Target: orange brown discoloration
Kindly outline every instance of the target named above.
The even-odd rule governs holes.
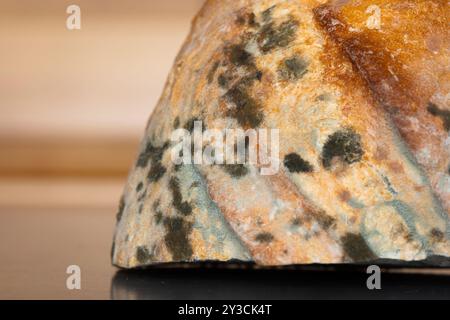
[[[344,202],[348,202],[351,198],[351,193],[346,190],[343,191],[339,193],[339,198]]]
[[[369,86],[371,92],[385,109],[392,115],[392,119],[419,162],[426,171],[434,190],[443,202],[445,208],[450,212],[450,191],[441,188],[444,170],[449,165],[450,153],[447,140],[449,135],[442,120],[431,114],[427,109],[431,101],[444,110],[450,110],[448,97],[449,93],[450,33],[450,7],[445,0],[398,0],[352,1],[334,2],[320,6],[314,10],[317,21],[350,59]],[[369,7],[375,5],[381,11],[381,24],[379,30],[368,28],[366,23],[370,16]]]

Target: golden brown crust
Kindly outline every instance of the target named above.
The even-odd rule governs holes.
[[[443,85],[442,76],[448,73],[448,64],[450,9],[446,0],[385,0],[367,1],[347,1],[339,5],[324,5],[315,9],[315,13],[318,20],[326,30],[344,49],[350,58],[357,66],[364,77],[370,84],[371,88],[384,105],[410,112],[414,112],[427,106],[435,92]],[[379,19],[379,26],[370,24],[370,18]]]
[[[375,1],[341,1],[320,6],[314,10],[318,22],[351,60],[370,87],[371,91],[381,104],[390,112],[397,127],[418,161],[426,171],[435,191],[442,201],[446,209],[450,213],[450,192],[447,179],[450,162],[449,134],[450,126],[449,83],[450,35],[448,26],[450,22],[450,7],[445,0],[398,0],[392,1],[379,0]]]

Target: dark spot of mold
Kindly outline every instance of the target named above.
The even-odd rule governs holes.
[[[236,20],[236,23],[240,25],[242,25],[246,24],[246,19],[245,15],[239,15]]]
[[[147,167],[149,160],[151,160],[151,167],[148,174],[147,179],[148,177],[149,182],[156,182],[160,180],[164,176],[166,169],[161,163],[161,161],[165,151],[170,147],[167,141],[163,146],[159,147],[155,147],[152,143],[147,143],[145,150],[140,154],[137,164],[137,166],[143,168]]]
[[[139,263],[143,264],[149,262],[151,259],[151,254],[146,246],[139,246],[136,251],[136,258]]]
[[[302,225],[302,221],[299,217],[295,217],[297,218],[294,218],[291,222],[292,225],[296,227],[298,227]]]
[[[147,196],[147,191],[146,189],[143,193],[142,191],[142,194],[138,196],[137,200],[139,201],[137,202],[142,202]]]
[[[174,120],[173,124],[173,128],[176,129],[178,129],[180,126],[180,118],[177,116]]]
[[[249,13],[247,17],[247,22],[249,26],[253,27],[257,27],[258,25],[258,23],[256,21],[256,15],[252,12],[253,13]]]
[[[194,189],[200,187],[200,185],[201,187],[200,182],[196,181],[192,183],[190,187],[190,189]]]
[[[346,255],[349,258],[354,262],[363,262],[375,260],[377,257],[368,246],[364,239],[361,235],[357,234],[348,233],[341,238],[343,248]]]
[[[322,93],[324,94],[319,94],[321,95],[317,96],[317,101],[330,101],[331,99],[331,95],[327,93]]]
[[[175,164],[174,167],[175,172],[181,171],[179,170],[185,165],[183,164],[178,164],[180,165]],[[183,154],[183,152],[181,152],[180,155],[181,157]]]
[[[301,79],[308,71],[308,63],[298,55],[296,55],[283,61],[282,61],[278,69],[278,73],[281,79],[291,81],[295,81]]]
[[[327,230],[335,226],[336,224],[336,219],[333,217],[328,215],[325,211],[321,210],[312,211],[312,210],[307,213],[324,229]]]
[[[216,61],[210,70],[207,77],[208,83],[211,84],[213,82],[216,72],[220,65],[220,62],[218,61]]]
[[[163,177],[167,170],[160,162],[154,162],[156,163],[152,164],[149,172],[147,176],[148,180],[153,183],[156,182],[157,182]]]
[[[111,261],[114,259],[115,247],[115,239],[112,244],[110,255]]]
[[[244,25],[246,24],[252,27],[253,27],[257,26],[256,17],[254,13],[253,12],[251,13],[241,14],[237,17],[236,22],[236,23],[240,25]]]
[[[123,195],[120,200],[119,205],[118,211],[116,217],[117,222],[119,222],[122,218],[125,207],[125,201]]]
[[[156,210],[155,217],[155,221],[157,225],[160,225],[161,224],[163,220],[163,216],[162,212],[158,210],[157,212]]]
[[[438,229],[435,228],[431,230],[430,235],[431,238],[433,242],[440,242],[444,241],[445,237],[444,233]]]
[[[269,243],[273,241],[274,240],[274,236],[271,234],[267,232],[261,232],[263,233],[259,233],[255,238],[255,240],[261,243]]]
[[[164,221],[164,225],[166,230],[165,241],[166,246],[169,251],[172,255],[173,261],[189,261],[193,254],[193,250],[191,245],[189,241],[189,236],[192,230],[192,223],[186,221],[182,218],[178,217],[172,218],[166,218]]]
[[[192,134],[194,132],[195,126],[195,122],[202,122],[202,131],[205,131],[206,129],[201,119],[197,117],[192,117],[194,118],[189,119],[184,126],[184,128]]]
[[[137,163],[137,167],[143,168],[147,167],[149,160],[152,160],[152,162],[157,162],[161,161],[165,151],[169,148],[170,144],[168,142],[164,143],[161,147],[155,147],[150,141],[146,146],[144,150],[139,156]]]
[[[331,167],[333,158],[338,157],[343,161],[348,164],[352,164],[361,161],[364,152],[362,148],[361,137],[360,135],[356,133],[351,129],[346,129],[337,132],[330,136],[326,142],[323,148],[322,155],[322,162],[324,167],[328,169]]]
[[[440,108],[435,104],[430,102],[427,109],[429,113],[433,115],[442,119],[445,130],[450,131],[450,111],[438,109]]]
[[[256,80],[261,81],[263,76],[263,73],[262,72],[258,70],[258,71],[255,72],[255,76]]]
[[[235,85],[238,87],[243,88],[241,89],[249,88],[256,80],[261,81],[263,75],[261,71],[254,69],[256,70],[253,70],[245,76],[239,80],[239,82]]]
[[[287,47],[295,38],[299,23],[294,20],[290,20],[283,22],[280,26],[275,26],[274,23],[270,23],[264,26],[261,30],[257,38],[257,40],[260,50],[264,53],[268,53],[273,50],[277,48]]]
[[[233,45],[226,49],[229,61],[233,64],[237,66],[254,66],[254,59],[252,55],[248,52],[245,49],[245,48],[244,44],[240,44],[238,45]]]
[[[172,193],[172,203],[173,205],[181,214],[186,216],[191,214],[192,212],[192,207],[189,203],[185,201],[183,203],[182,198],[182,196],[180,188],[178,179],[174,177],[170,180],[169,185],[169,187]]]
[[[393,237],[400,238],[402,238],[408,242],[410,242],[414,241],[414,238],[407,227],[408,226],[406,226],[402,224],[399,224],[392,229],[392,233]]]
[[[157,225],[160,225],[162,223],[163,219],[163,214],[161,210],[160,209],[160,202],[158,199],[153,205],[153,210],[155,214],[155,221]]]
[[[227,74],[220,74],[218,78],[218,83],[220,87],[224,88],[228,87],[229,82],[231,81],[231,77],[226,75]]]
[[[284,160],[284,164],[287,169],[292,173],[306,173],[313,172],[314,169],[312,165],[308,162],[295,153],[291,153],[286,156]]]
[[[249,173],[249,169],[243,164],[229,164],[223,166],[224,169],[228,174],[234,178],[240,178],[248,174]]]
[[[267,23],[271,21],[272,19],[272,15],[274,10],[276,6],[277,5],[274,5],[265,10],[261,13],[261,16],[263,23]]]
[[[139,193],[143,188],[143,183],[141,182],[137,185],[136,190],[136,192]]]
[[[227,100],[234,104],[236,107],[230,110],[228,115],[236,119],[240,125],[246,128],[255,128],[259,126],[263,120],[263,115],[261,111],[261,107],[259,103],[252,97],[248,93],[243,83],[236,85],[227,92],[226,95]]]

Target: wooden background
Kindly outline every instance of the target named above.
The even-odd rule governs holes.
[[[1,0],[0,8],[0,208],[48,206],[65,207],[114,207],[128,171],[134,160],[146,122],[158,99],[174,59],[189,30],[191,20],[202,4],[203,0],[86,0],[76,1],[54,0]],[[69,31],[66,27],[66,7],[75,3],[81,7],[81,30]]]

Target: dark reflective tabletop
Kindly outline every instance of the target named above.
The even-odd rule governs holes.
[[[169,270],[125,271],[116,273],[112,281],[111,294],[111,299],[169,299],[244,299],[248,300],[257,299],[356,299],[450,299],[450,277],[404,274],[382,274],[382,290],[376,291],[367,290],[366,281],[368,276],[364,273],[353,271],[319,272],[305,271],[263,270],[176,270]]]
[[[111,266],[109,255],[115,216],[110,211],[92,210],[55,210],[0,210],[0,299],[316,299],[345,299],[349,298],[366,299],[450,299],[450,273],[448,269],[437,269],[431,270],[415,269],[413,274],[397,269],[382,273],[381,283],[382,291],[371,291],[367,289],[366,283],[368,276],[362,267],[318,268],[304,268],[300,270],[255,270],[251,268],[239,269],[210,268],[178,269],[172,268],[168,269],[156,268],[138,271],[121,271]],[[67,277],[66,270],[69,265],[78,265],[81,270],[81,290],[68,290],[66,286]]]

